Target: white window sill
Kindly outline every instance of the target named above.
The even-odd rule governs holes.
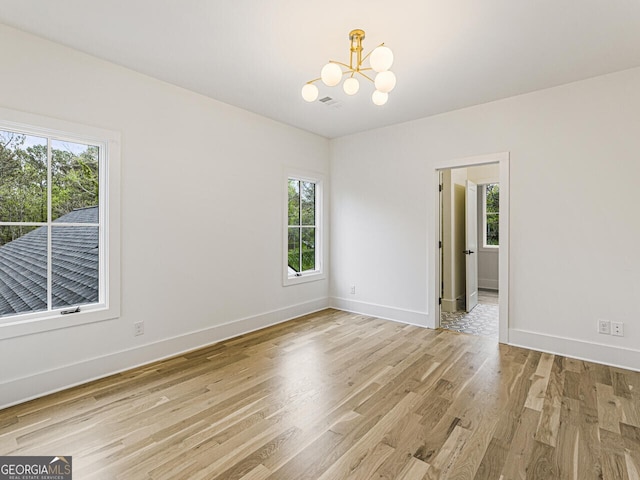
[[[303,283],[305,283],[322,280],[326,278],[325,274],[322,272],[311,272],[303,274],[300,276],[291,275],[284,279],[283,285],[288,286]]]
[[[2,319],[0,317],[0,340],[12,338],[66,328],[118,318],[119,312],[115,309],[107,307],[103,305],[91,305],[93,306],[80,307],[81,311],[77,313],[62,315],[59,310],[51,312],[41,312],[14,316],[9,319],[5,319],[6,323],[2,323]]]

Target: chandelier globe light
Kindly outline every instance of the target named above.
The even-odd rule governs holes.
[[[357,93],[359,89],[360,85],[357,79],[353,77],[350,77],[343,82],[343,89],[347,95],[353,95]]]
[[[302,95],[304,99],[308,102],[312,102],[316,100],[317,99],[319,95],[319,91],[316,85],[307,83],[303,86],[302,91]]]
[[[333,86],[337,85],[340,81],[342,77],[342,71],[339,65],[334,63],[328,63],[321,69],[321,78],[324,84],[328,86]]]
[[[375,90],[372,95],[372,100],[375,105],[380,106],[381,106],[387,103],[388,99],[388,93],[382,92],[378,90]]]
[[[392,71],[388,71],[381,72],[376,75],[374,83],[377,90],[381,92],[386,93],[390,92],[395,87],[396,83],[396,78]]]
[[[372,51],[370,58],[370,63],[371,67],[374,71],[379,73],[387,71],[391,66],[394,59],[393,54],[390,48],[381,45]]]
[[[330,87],[338,85],[344,76],[348,75],[343,84],[343,90],[348,95],[354,95],[360,90],[360,83],[358,79],[362,77],[374,84],[376,89],[372,96],[373,103],[379,106],[384,105],[388,99],[388,94],[396,87],[396,75],[389,70],[393,63],[394,58],[392,50],[382,43],[372,51],[363,57],[362,53],[363,49],[362,42],[366,36],[364,30],[356,29],[349,32],[350,48],[349,64],[332,60],[321,68],[320,77],[307,82],[302,89],[302,96],[305,101],[310,102],[316,101],[319,95],[319,90],[315,83],[320,80],[326,85]],[[367,75],[371,71],[376,72],[375,79]],[[364,66],[364,62],[369,59],[369,67]]]

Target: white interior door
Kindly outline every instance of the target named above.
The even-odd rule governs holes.
[[[465,249],[466,281],[466,311],[469,312],[478,304],[478,274],[477,259],[478,243],[477,220],[477,185],[467,179],[466,184],[465,207]]]

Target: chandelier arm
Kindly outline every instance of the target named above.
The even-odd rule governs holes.
[[[341,62],[331,60],[330,63],[332,63],[340,65],[345,67],[349,70],[347,71],[355,71],[353,68],[346,64]],[[343,72],[343,74],[345,73],[347,72]]]
[[[312,80],[306,82],[306,84],[312,84],[317,81],[322,79],[320,78],[322,77],[317,77],[319,78],[316,78]]]
[[[375,49],[374,47],[374,49],[369,52],[362,60],[363,63],[372,53]],[[377,48],[385,45],[384,42],[382,43],[376,47]]]
[[[358,73],[373,83],[375,83],[374,80],[367,75],[363,73],[361,72],[363,71],[359,71],[356,73]]]

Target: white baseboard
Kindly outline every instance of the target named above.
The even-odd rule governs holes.
[[[456,299],[447,299],[443,298],[442,301],[441,310],[447,312],[456,312],[458,308],[458,300]]]
[[[78,385],[213,344],[217,342],[331,307],[346,311],[424,327],[430,327],[427,313],[335,297],[318,299],[226,323],[172,338],[90,359],[77,363],[0,383],[0,409],[24,402]],[[509,344],[539,351],[640,371],[640,350],[631,349],[567,338],[553,336],[517,329],[509,329]]]
[[[509,344],[535,350],[603,364],[632,370],[640,372],[640,350],[626,348],[568,338],[552,336],[524,330],[509,329]]]
[[[328,297],[311,301],[241,319],[134,348],[113,353],[16,379],[0,383],[0,409],[4,408],[111,375],[216,343],[220,341],[286,321],[304,315],[328,308],[330,303]]]
[[[428,324],[429,317],[427,312],[422,312],[381,305],[358,301],[337,297],[330,297],[330,306],[337,309],[355,313],[367,315],[389,320],[425,327],[434,327]]]

